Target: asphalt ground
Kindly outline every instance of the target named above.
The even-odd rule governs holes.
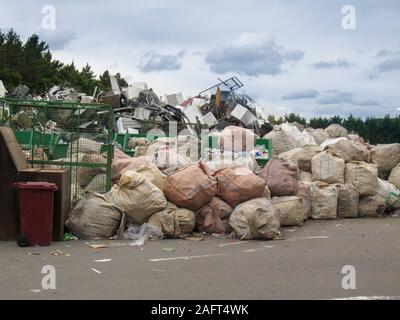
[[[96,249],[89,247],[87,241],[79,240],[53,243],[48,247],[18,247],[15,242],[0,242],[0,299],[216,299],[394,299],[400,299],[400,218],[387,217],[375,219],[357,219],[326,221],[308,221],[301,228],[281,228],[284,240],[268,241],[240,241],[226,237],[207,236],[203,241],[197,241],[176,239],[147,241],[143,247],[130,246],[130,241],[109,240],[100,242],[109,247]],[[56,289],[44,289],[42,285],[42,268],[47,265],[54,266]],[[350,275],[343,266],[352,266],[350,282],[356,289],[343,289],[343,278]]]

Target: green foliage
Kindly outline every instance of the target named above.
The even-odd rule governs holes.
[[[110,79],[110,74],[108,70],[106,70],[100,75],[99,79],[100,85],[102,88],[102,90],[107,91],[111,90]],[[128,85],[127,81],[123,78],[122,77],[120,73],[118,73],[114,75],[120,87],[127,87]]]
[[[10,93],[13,88],[21,84],[25,84],[30,88],[32,93],[37,94],[43,93],[54,85],[64,84],[67,83],[79,91],[91,95],[97,85],[100,90],[110,90],[109,75],[107,69],[98,79],[88,63],[82,70],[78,70],[73,62],[70,64],[65,64],[57,60],[53,60],[49,47],[46,42],[40,40],[37,34],[33,34],[24,44],[21,40],[19,35],[12,29],[4,34],[0,29],[0,78]],[[116,77],[121,87],[129,85],[121,75],[117,72]]]
[[[120,73],[118,73],[115,75],[116,79],[121,87],[127,87],[128,85],[127,81],[124,79],[122,77]]]
[[[318,117],[320,118],[314,118],[310,119],[309,123],[311,127],[316,129],[319,128],[325,128],[329,126],[331,124],[329,119],[325,118]]]
[[[299,114],[295,113],[288,113],[290,114],[285,114],[284,117],[285,121],[291,123],[296,122],[303,125],[306,125],[306,119],[300,116]]]
[[[276,119],[275,116],[276,115],[270,114],[268,117],[268,123],[270,123],[272,125],[279,125],[283,123],[283,121],[282,117],[280,117]]]
[[[400,116],[394,117],[387,115],[383,118],[373,118],[369,117],[364,120],[357,118],[351,115],[346,119],[339,116],[335,116],[329,119],[327,118],[314,118],[310,120],[310,126],[314,128],[325,128],[332,124],[339,124],[346,128],[350,132],[357,133],[367,141],[372,144],[399,143],[400,141]]]
[[[109,71],[107,70],[102,73],[104,74],[101,74],[99,78],[100,78],[100,85],[102,88],[102,90],[107,91],[111,90],[110,77]]]

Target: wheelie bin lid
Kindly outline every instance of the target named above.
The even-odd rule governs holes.
[[[15,188],[19,190],[21,189],[30,190],[51,190],[55,191],[58,190],[57,185],[53,183],[43,182],[18,182],[14,183]]]

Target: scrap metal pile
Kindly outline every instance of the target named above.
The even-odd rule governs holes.
[[[66,83],[62,85],[56,85],[51,88],[47,91],[43,93],[38,95],[34,95],[30,93],[30,88],[25,85],[18,85],[7,97],[26,100],[51,101],[65,102],[80,103],[90,103],[97,102],[99,97],[103,92],[99,92],[96,97],[97,86],[94,91],[93,96],[89,96],[84,93],[79,92]],[[3,97],[4,97],[6,92],[4,92]],[[0,97],[2,97],[1,93]]]
[[[34,107],[30,108],[28,104],[24,102],[24,107],[17,108],[18,113],[15,108],[11,114],[7,107],[3,108],[0,112],[5,114],[0,114],[2,120],[7,120],[7,116],[11,116],[16,128],[24,130],[34,126],[41,131],[61,131],[68,130],[72,127],[79,127],[83,131],[91,126],[91,129],[96,128],[102,131],[95,119],[99,118],[94,112],[84,108],[79,112],[74,113],[66,107],[62,110],[49,109],[47,113],[38,113]],[[92,96],[89,96],[84,93],[79,92],[66,83],[58,86],[54,86],[49,90],[39,95],[35,95],[30,92],[30,88],[24,85],[19,85],[7,94],[6,89],[0,96],[0,98],[4,97],[18,99],[22,101],[28,100],[32,100],[36,102],[42,101],[78,104],[90,104],[97,103],[103,92],[97,94],[97,86]]]
[[[244,85],[235,77],[222,81],[216,85],[201,92],[197,96],[184,100],[181,93],[166,95],[160,99],[155,92],[144,83],[135,83],[126,88],[120,88],[115,78],[111,77],[112,90],[104,95],[101,100],[112,105],[116,114],[119,132],[139,133],[144,126],[145,122],[151,123],[155,126],[161,126],[167,122],[172,121],[178,122],[181,128],[187,127],[195,131],[199,134],[202,128],[215,129],[220,130],[229,125],[237,125],[252,129],[257,133],[266,133],[267,127],[266,118],[261,109],[248,96],[234,92]]]
[[[108,92],[98,91],[97,86],[91,96],[84,93],[80,93],[68,84],[56,85],[40,95],[32,95],[29,88],[23,84],[18,86],[7,96],[13,98],[57,102],[84,103],[104,103],[112,105],[116,120],[115,131],[119,133],[145,133],[152,128],[159,128],[165,131],[171,121],[176,122],[179,131],[186,128],[199,135],[202,129],[214,129],[221,130],[231,125],[252,129],[257,134],[262,136],[273,128],[269,125],[261,107],[254,102],[250,97],[237,92],[243,85],[236,76],[226,80],[222,80],[217,84],[201,92],[196,96],[184,99],[182,93],[168,94],[161,98],[143,82],[136,82],[125,88],[120,87],[115,77],[111,75],[110,80],[112,90]],[[89,112],[85,114],[70,115],[71,119],[63,118],[59,126],[75,124],[83,129],[90,125],[98,125],[92,121],[93,116]],[[3,96],[7,93],[4,87],[1,91]],[[57,119],[48,119],[53,121]]]

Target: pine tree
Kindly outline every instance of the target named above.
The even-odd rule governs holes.
[[[106,91],[110,89],[109,71],[105,71],[98,79],[88,63],[79,71],[76,67],[74,61],[70,64],[65,64],[52,58],[48,44],[40,39],[38,35],[34,34],[23,44],[18,34],[12,29],[4,34],[0,29],[0,78],[11,93],[13,88],[21,84],[25,84],[31,89],[31,93],[36,94],[42,93],[50,88],[54,85],[61,85],[68,84],[78,91],[91,95],[95,87],[98,86],[100,90]],[[116,77],[121,86],[127,86],[127,83],[120,73],[116,73]]]
[[[101,76],[100,74],[99,80],[100,78],[99,82],[100,90],[102,90],[106,92],[111,90],[110,77],[109,71],[107,70],[105,70]]]
[[[20,70],[22,63],[22,43],[18,34],[12,29],[5,34],[3,46],[4,50],[3,54],[4,64],[0,76],[7,88],[16,86],[23,80],[23,76],[21,75]]]
[[[122,77],[120,73],[117,73],[115,76],[116,80],[117,80],[119,85],[121,86],[119,87],[127,87],[128,85],[127,81],[123,78]]]

